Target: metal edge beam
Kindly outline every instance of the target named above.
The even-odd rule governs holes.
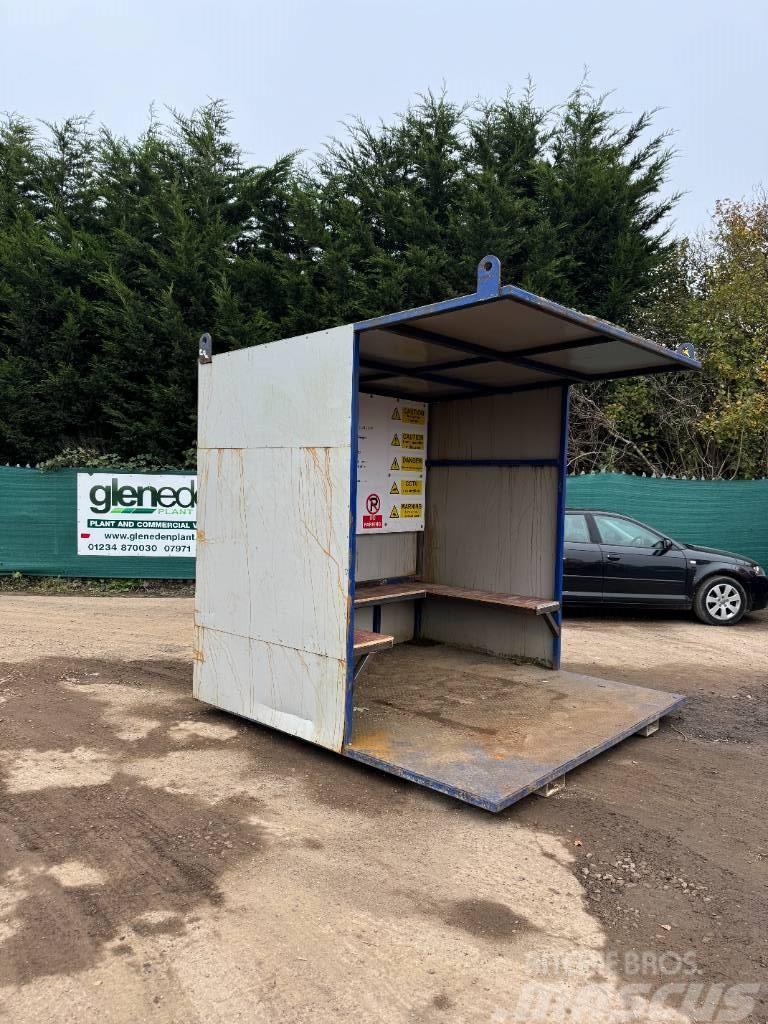
[[[348,743],[342,751],[343,755],[350,759],[380,770],[448,796],[479,807],[488,811],[495,812],[500,808],[501,800],[495,800],[491,797],[487,798],[464,789],[438,780],[356,749]]]
[[[437,401],[450,400],[456,398],[479,397],[475,395],[458,394],[451,396],[437,396],[423,392],[405,393],[401,390],[390,389],[379,386],[374,382],[370,388],[363,385],[362,380],[360,383],[360,393],[377,395],[377,396],[428,403]]]
[[[669,695],[673,700],[663,709],[655,711],[652,715],[644,717],[627,729],[623,729],[598,745],[580,753],[544,775],[531,785],[526,786],[498,801],[491,809],[495,812],[502,811],[521,799],[532,794],[536,789],[556,779],[591,759],[601,754],[634,735],[642,728],[653,721],[665,716],[686,703],[687,698],[677,695]]]
[[[348,587],[346,681],[341,749],[348,743],[352,733],[354,700],[354,682],[357,673],[356,669],[354,647],[355,611],[354,598],[355,594],[357,527],[357,501],[359,393],[359,335],[356,329],[353,333],[352,354],[349,493],[350,504],[349,515],[348,568]]]
[[[553,617],[558,629],[552,640],[552,661],[554,670],[560,669],[561,651],[562,600],[564,564],[564,523],[566,499],[570,388],[565,384],[562,389],[560,408],[560,435],[559,442],[557,504],[553,596],[560,607]]]
[[[628,728],[621,730],[595,746],[580,752],[559,765],[537,777],[527,784],[503,795],[497,792],[486,796],[438,780],[346,745],[340,753],[348,758],[489,811],[495,813],[502,811],[522,799],[532,794],[538,789],[632,736],[645,725],[674,711],[686,702],[686,698],[676,694],[664,694],[670,698],[665,706],[642,718]]]
[[[509,298],[522,304],[536,308],[549,315],[567,322],[581,326],[586,329],[645,350],[666,358],[677,364],[676,369],[701,369],[701,362],[658,344],[601,319],[576,311],[512,285],[506,285],[501,288],[500,298]]]
[[[489,361],[500,362],[522,367],[535,372],[561,377],[565,376],[575,382],[585,382],[592,379],[586,375],[576,371],[571,371],[534,360],[516,354],[495,349],[473,342],[454,338],[419,328],[404,326],[394,326],[389,328],[390,333],[473,355],[486,357]]]
[[[426,468],[457,467],[532,467],[536,468],[547,467],[557,467],[561,464],[559,459],[551,458],[511,458],[507,459],[427,459]]]
[[[478,365],[484,365],[493,361],[486,357],[475,357],[473,358],[462,359],[443,362],[426,364],[417,367],[420,371],[435,372],[446,370],[458,369]],[[361,377],[361,384],[400,375],[403,371],[394,369],[390,371],[382,371],[371,376]]]
[[[361,368],[378,370],[387,373],[393,377],[404,376],[439,384],[476,391],[485,394],[493,394],[493,388],[470,381],[465,381],[459,378],[452,378],[417,368],[412,368],[389,363],[379,360],[360,357],[360,364]]]
[[[601,319],[582,313],[536,295],[513,285],[501,286],[499,294],[481,295],[475,293],[359,322],[352,326],[359,332],[402,325],[414,320],[422,320],[459,309],[509,299],[540,310],[546,314],[582,327],[587,330],[611,339],[620,341],[655,354],[670,361],[674,369],[701,369],[701,362],[634,334]]]
[[[525,384],[503,386],[492,389],[491,395],[503,395],[554,388],[571,383],[568,379],[556,379],[550,380],[533,382]],[[457,401],[482,397],[488,397],[485,393],[478,393],[450,395],[434,395],[427,399],[431,402],[444,401]]]

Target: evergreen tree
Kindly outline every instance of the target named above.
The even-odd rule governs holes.
[[[578,90],[561,109],[543,110],[528,92],[466,107],[429,92],[394,121],[373,128],[357,121],[313,163],[300,164],[290,155],[267,167],[249,165],[230,135],[228,109],[216,101],[188,115],[173,113],[165,126],[154,117],[138,140],[126,140],[74,118],[41,134],[25,121],[13,117],[0,126],[0,459],[37,462],[77,445],[130,458],[145,456],[164,466],[182,458],[195,440],[196,342],[202,330],[212,331],[217,351],[258,343],[470,292],[477,263],[489,251],[502,259],[504,279],[594,313],[618,319],[642,309],[655,276],[671,257],[668,242],[658,226],[674,200],[659,199],[670,157],[660,136],[647,142],[650,114],[623,128],[604,100]]]

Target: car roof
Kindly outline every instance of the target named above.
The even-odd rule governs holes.
[[[573,513],[595,513],[615,515],[624,518],[633,518],[625,514],[607,509],[593,508],[568,508],[565,510],[566,514]]]

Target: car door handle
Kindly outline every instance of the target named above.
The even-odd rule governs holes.
[[[609,553],[606,558],[610,561],[620,561],[621,557],[620,555],[613,553]]]

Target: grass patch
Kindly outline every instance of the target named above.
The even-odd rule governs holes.
[[[34,576],[28,576],[16,572],[8,575],[0,576],[0,593],[15,593],[49,595],[69,595],[73,594],[99,596],[113,596],[190,597],[194,596],[195,589],[194,580],[157,580],[110,578],[81,578]]]

